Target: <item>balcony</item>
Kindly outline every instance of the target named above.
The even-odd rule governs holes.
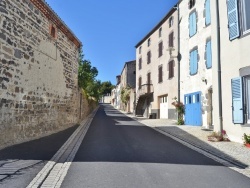
[[[141,88],[140,86],[137,92],[137,98],[150,95],[151,94],[154,92],[153,87],[153,85],[151,84],[143,84],[145,85],[141,85]]]

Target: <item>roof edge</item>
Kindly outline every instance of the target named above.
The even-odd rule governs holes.
[[[180,3],[178,3],[174,5],[169,11],[156,26],[144,37],[143,38],[143,39],[138,42],[135,46],[135,48],[137,48],[148,38],[150,38],[148,37],[152,35],[152,33],[154,33],[169,17],[177,10],[173,7],[175,7]]]

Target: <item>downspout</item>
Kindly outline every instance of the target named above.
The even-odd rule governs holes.
[[[178,16],[177,20],[178,18],[178,52],[177,56],[178,66],[178,102],[180,102],[180,62],[181,58],[180,51],[180,15],[179,6],[179,2],[177,5]]]
[[[217,29],[217,50],[218,72],[218,92],[219,114],[219,123],[220,127],[219,128],[219,132],[222,133],[223,129],[223,123],[222,106],[222,97],[221,80],[221,51],[220,34],[220,23],[219,6],[219,0],[216,0],[216,11]]]

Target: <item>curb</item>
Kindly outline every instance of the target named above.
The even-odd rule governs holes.
[[[151,127],[141,122],[139,122],[137,118],[133,116],[127,116],[129,115],[123,112],[124,111],[118,110],[122,113],[128,117],[129,117],[142,124],[158,132],[167,136],[192,149],[214,160],[231,169],[240,173],[249,178],[250,178],[250,167],[247,165],[241,162],[236,160],[230,159],[226,157],[219,155],[216,153],[212,151],[201,147],[192,142],[188,141],[182,137],[178,136],[179,135],[172,134],[163,130],[159,128]],[[243,170],[249,171],[248,173],[244,173]]]
[[[68,139],[51,159],[47,163],[43,168],[30,183],[27,187],[28,188],[49,187],[60,187],[60,186],[63,181],[64,177],[65,177],[70,166],[79,148],[84,137],[87,132],[90,125],[96,113],[99,108],[99,105],[86,119],[81,122],[81,124]]]

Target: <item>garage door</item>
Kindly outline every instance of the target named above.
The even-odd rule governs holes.
[[[184,95],[185,107],[185,124],[188,125],[201,126],[202,124],[202,118],[201,101],[201,92],[194,92],[196,93],[192,93]]]
[[[168,97],[166,96],[162,97],[160,97],[160,119],[167,119],[168,117]]]

